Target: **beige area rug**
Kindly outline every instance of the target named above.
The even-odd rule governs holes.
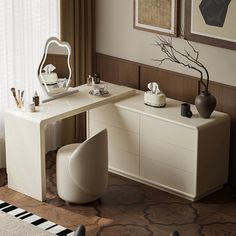
[[[55,236],[55,234],[53,234],[28,223],[16,218],[15,217],[8,214],[0,211],[0,235],[3,236],[52,236],[54,235]]]

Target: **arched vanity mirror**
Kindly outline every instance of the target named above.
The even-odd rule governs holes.
[[[71,67],[70,63],[71,49],[69,43],[60,41],[60,40],[54,37],[52,37],[47,40],[44,52],[43,57],[39,66],[38,73],[38,77],[40,82],[44,88],[46,92],[49,97],[56,97],[61,96],[68,93],[67,91],[69,87],[71,80]]]

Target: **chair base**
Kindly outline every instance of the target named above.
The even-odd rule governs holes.
[[[80,144],[81,143],[74,143],[76,144],[71,144],[64,146],[58,150],[57,155],[57,192],[59,197],[65,201],[70,204],[84,204],[96,201],[98,199],[102,196],[100,195],[95,195],[87,193],[82,189],[73,181],[71,181],[71,177],[69,172],[68,163],[68,156],[70,156],[73,152]]]

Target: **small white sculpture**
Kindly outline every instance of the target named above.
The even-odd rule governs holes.
[[[50,64],[46,65],[43,69],[43,71],[47,74],[51,74],[56,68],[54,65]]]
[[[149,85],[147,86],[150,91],[145,92],[144,95],[144,103],[147,105],[155,107],[165,107],[166,103],[166,98],[165,94],[160,91],[159,86],[156,82],[152,82],[147,84]]]
[[[53,72],[56,68],[54,65],[50,64],[46,65],[42,70],[44,71],[42,74],[42,78],[43,76],[44,81],[41,82],[45,82],[48,85],[57,85],[58,81],[58,78],[57,73]]]

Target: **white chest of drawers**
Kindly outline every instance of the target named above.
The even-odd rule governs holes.
[[[200,118],[194,106],[192,106],[193,118],[180,117],[180,106],[181,102],[167,98],[167,106],[164,108],[155,108],[149,107],[143,104],[143,92],[137,92],[137,94],[131,97],[112,104],[108,104],[92,110],[88,111],[88,137],[103,128],[108,128],[109,148],[109,169],[114,172],[183,197],[192,200],[196,200],[222,187],[227,182],[228,174],[229,143],[230,129],[230,119],[228,115],[220,112],[214,112],[210,119],[206,119]]]

